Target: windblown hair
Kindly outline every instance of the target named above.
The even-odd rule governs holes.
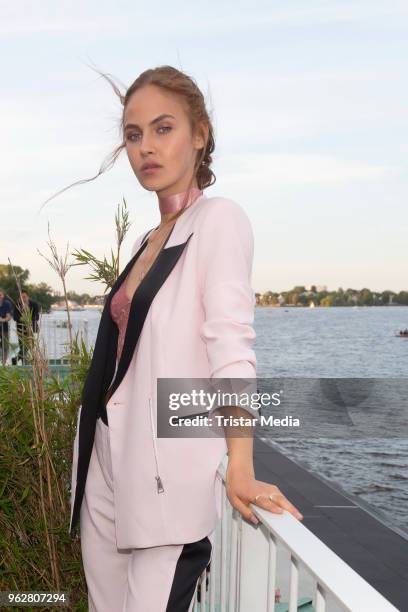
[[[212,122],[208,113],[203,95],[193,78],[181,71],[169,65],[164,65],[142,72],[123,94],[110,75],[94,70],[109,82],[120,101],[123,107],[120,123],[120,129],[122,141],[103,161],[97,174],[90,178],[77,181],[59,191],[44,202],[42,206],[58,195],[75,185],[82,184],[93,180],[113,166],[117,158],[126,146],[124,132],[124,117],[126,108],[132,95],[141,88],[147,85],[154,85],[174,94],[184,103],[193,135],[200,129],[200,124],[204,123],[208,128],[208,136],[204,148],[198,151],[195,162],[193,175],[188,190],[196,177],[198,188],[202,190],[215,183],[216,179],[215,175],[211,168],[213,152],[215,148],[214,133]]]

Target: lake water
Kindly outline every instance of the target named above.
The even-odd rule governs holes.
[[[257,368],[258,378],[302,377],[307,378],[406,378],[408,371],[408,339],[397,336],[400,329],[408,328],[408,307],[291,308],[256,308],[255,317]],[[391,437],[393,426],[392,419],[388,424],[388,437],[360,439],[317,437],[297,439],[280,435],[278,442],[269,435],[264,437],[265,442],[277,444],[286,455],[307,465],[309,469],[340,485],[345,491],[357,497],[376,511],[392,526],[396,526],[408,534],[407,514],[408,502],[408,436],[396,438]],[[81,327],[87,318],[89,344],[94,342],[100,319],[99,311],[72,312],[75,328]],[[65,313],[55,313],[43,318],[51,320],[67,318]]]
[[[397,337],[399,330],[408,327],[408,307],[377,307],[333,308],[256,308],[256,328],[257,335],[255,348],[258,362],[257,377],[280,377],[387,378],[408,377],[408,338]],[[279,447],[288,456],[299,460],[313,471],[324,476],[381,512],[382,519],[408,533],[408,435],[404,438],[331,439],[327,438],[296,439],[279,437]],[[270,435],[264,441],[270,442]]]

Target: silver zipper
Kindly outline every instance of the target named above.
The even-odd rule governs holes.
[[[152,437],[154,453],[156,466],[156,475],[155,477],[157,489],[157,493],[160,493],[164,492],[164,489],[161,477],[160,478],[159,472],[157,452],[156,441],[154,432],[153,419],[152,404],[151,397],[149,397],[150,420],[151,424]]]

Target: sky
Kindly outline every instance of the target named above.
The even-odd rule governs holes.
[[[74,187],[40,208],[47,198],[74,181],[94,176],[110,151],[120,143],[119,124],[122,107],[109,84],[90,67],[112,74],[124,90],[146,69],[168,63],[194,77],[204,95],[214,125],[216,146],[213,168],[218,180],[204,194],[231,198],[242,206],[251,220],[255,241],[252,288],[257,292],[287,290],[296,285],[326,285],[329,290],[367,287],[373,290],[408,290],[407,128],[408,124],[408,2],[388,0],[290,1],[263,0],[199,3],[180,1],[147,3],[143,6],[133,1],[20,1],[8,3],[0,1],[0,62],[1,66],[0,127],[0,200],[1,204],[0,261],[30,269],[29,283],[47,282],[54,290],[61,291],[59,278],[37,251],[48,255],[48,229],[60,252],[84,248],[102,258],[115,244],[114,218],[117,204],[126,198],[132,224],[124,244],[121,269],[128,260],[135,237],[160,223],[157,195],[141,188],[123,151],[113,168],[90,183]],[[70,290],[101,295],[104,286],[88,279],[91,269],[77,265],[68,271],[67,284]]]

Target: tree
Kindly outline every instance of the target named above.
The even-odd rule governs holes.
[[[15,279],[12,268],[10,264],[0,264],[0,285],[6,293],[13,301],[17,301],[18,297],[18,291]],[[13,266],[15,274],[16,274],[20,281],[21,285],[27,286],[30,273],[28,269],[24,269],[19,266]]]
[[[363,288],[360,292],[360,294],[357,301],[358,305],[370,305],[370,307],[373,303],[373,297],[371,291],[367,288]]]

